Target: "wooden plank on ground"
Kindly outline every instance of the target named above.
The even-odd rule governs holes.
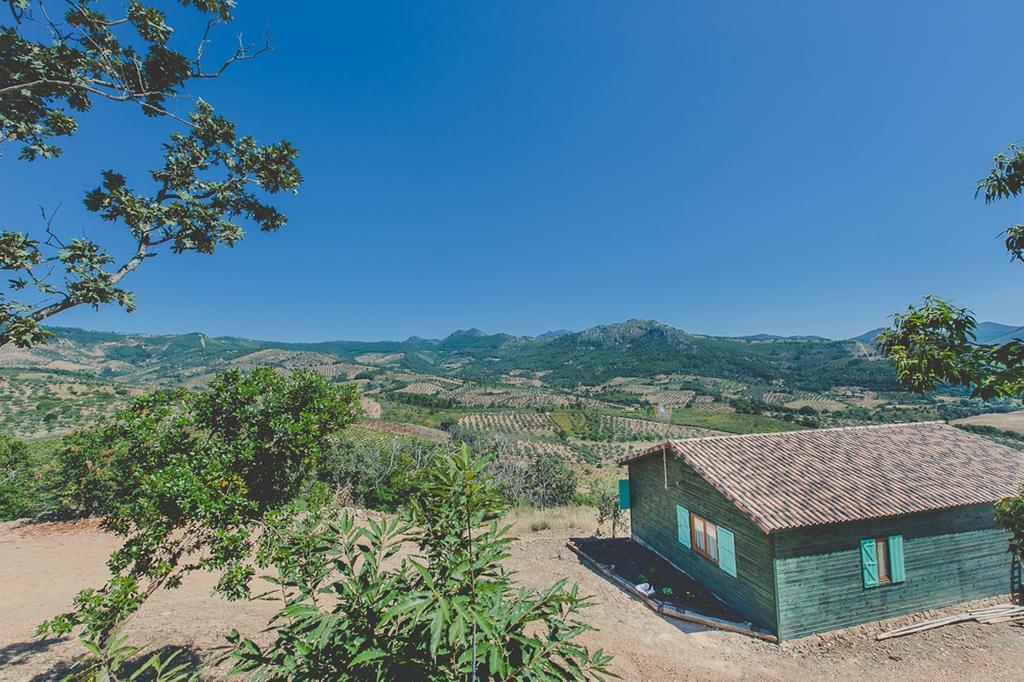
[[[908,635],[962,622],[975,621],[985,624],[997,623],[1020,619],[1024,619],[1024,606],[1008,604],[938,618],[906,626],[876,635],[876,640],[881,640]]]

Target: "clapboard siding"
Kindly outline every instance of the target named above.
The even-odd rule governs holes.
[[[773,533],[779,633],[780,640],[793,638],[1009,592],[1012,562],[1008,547],[1008,534],[995,527],[992,504],[981,504],[890,518]],[[906,582],[865,589],[862,580],[859,540],[870,537],[884,537],[895,534],[903,535]]]
[[[689,467],[670,455],[667,459],[669,489],[665,490],[664,463],[660,454],[633,462],[629,466],[632,530],[633,536],[651,546],[691,576],[704,584],[729,605],[758,625],[774,632],[776,628],[774,582],[772,571],[772,550],[770,538],[728,500]],[[676,505],[682,506],[735,533],[737,574],[735,578],[677,541]]]

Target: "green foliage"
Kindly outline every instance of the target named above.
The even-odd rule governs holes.
[[[879,334],[878,345],[894,365],[901,383],[914,392],[924,392],[944,383],[973,387],[972,396],[987,399],[997,397],[1024,398],[1024,342],[1018,339],[1001,344],[982,344],[975,341],[976,320],[969,311],[932,296],[927,296],[922,306],[909,306],[905,313],[895,315],[893,326]]]
[[[801,427],[792,423],[771,417],[758,414],[749,414],[739,411],[735,412],[709,413],[689,408],[672,410],[671,424],[704,428],[733,433],[777,432],[797,429]]]
[[[527,489],[526,499],[532,504],[540,508],[570,504],[575,498],[578,484],[578,476],[566,463],[562,458],[549,452],[531,457],[527,466]]]
[[[26,444],[5,433],[0,433],[0,520],[16,519],[25,516],[32,505],[33,475],[29,448]]]
[[[506,441],[485,436],[468,439],[477,449],[494,454],[488,465],[488,474],[495,482],[505,499],[516,505],[525,504],[543,509],[548,507],[571,504],[575,500],[579,477],[562,458],[550,453],[546,453],[524,456],[512,450]]]
[[[66,682],[107,682],[121,680],[128,682],[144,680],[155,682],[199,682],[201,673],[188,662],[179,660],[180,650],[174,650],[165,655],[158,653],[152,655],[136,667],[130,663],[142,650],[138,647],[129,645],[125,637],[115,633],[102,647],[90,642],[85,643],[88,653],[77,662],[62,680]]]
[[[108,17],[91,2],[70,3],[62,21],[45,13],[42,2],[7,2],[13,25],[0,28],[0,141],[21,144],[21,159],[32,160],[61,154],[51,138],[69,135],[78,130],[75,115],[89,110],[94,97],[139,104],[149,116],[170,116],[186,126],[163,145],[163,164],[149,173],[155,192],[132,190],[125,176],[112,170],[103,171],[101,185],[85,195],[85,207],[104,221],[122,223],[134,246],[134,253],[120,264],[103,244],[83,237],[60,237],[50,218],[35,233],[0,229],[0,270],[12,271],[6,294],[0,291],[0,343],[27,347],[43,343],[50,335],[38,323],[74,306],[116,304],[130,311],[136,307],[132,293],[118,286],[124,277],[165,248],[171,252],[213,253],[216,246],[232,246],[242,239],[244,222],[270,232],[286,224],[285,216],[264,200],[266,195],[296,190],[302,178],[295,164],[297,150],[286,141],[263,146],[248,136],[238,136],[234,124],[200,99],[186,120],[165,110],[166,100],[180,96],[188,80],[215,78],[234,62],[249,59],[264,50],[240,47],[217,72],[203,71],[202,55],[216,21],[229,21],[232,3],[225,0],[181,0],[212,16],[196,57],[191,60],[168,44],[173,32],[162,11],[133,0],[122,17]]]
[[[1020,494],[1015,497],[1006,498],[997,502],[995,506],[995,517],[1000,526],[1011,532],[1010,549],[1019,560],[1024,560],[1024,481],[1020,486]]]
[[[414,492],[419,472],[436,458],[438,446],[398,437],[384,439],[378,443],[358,443],[346,437],[333,444],[324,454],[319,466],[318,477],[342,497],[362,507],[379,510],[394,511],[404,503]]]
[[[626,512],[620,508],[618,491],[614,484],[605,483],[596,489],[593,495],[593,501],[597,511],[597,521],[599,533],[606,523],[610,524],[611,537],[616,537],[618,528],[623,521]]]
[[[589,601],[562,580],[543,592],[514,588],[502,562],[509,556],[508,528],[497,524],[508,504],[487,472],[487,459],[473,459],[465,447],[461,452],[444,456],[422,474],[421,495],[411,499],[402,520],[370,520],[360,527],[348,513],[338,514],[328,507],[303,516],[282,516],[265,557],[278,573],[269,580],[279,588],[283,606],[269,626],[277,638],[265,648],[233,631],[228,637],[235,673],[248,673],[254,680],[451,680],[472,677],[479,680],[604,679],[611,659],[600,650],[592,652],[575,640],[590,628],[578,616]],[[415,544],[417,555],[398,558],[403,541]]]
[[[905,313],[895,315],[893,325],[878,336],[878,346],[895,367],[900,382],[912,391],[923,392],[943,383],[972,387],[972,396],[986,399],[994,397],[1024,398],[1024,341],[1018,338],[1002,344],[977,343],[977,322],[972,312],[932,296],[926,296],[922,306],[909,306]],[[986,203],[1020,196],[1024,188],[1024,150],[1010,144],[1008,152],[994,156],[991,172],[977,183],[976,196],[983,195]],[[1018,559],[1024,558],[1024,481],[1019,495],[996,502],[996,520],[1013,535],[1009,547]],[[1006,228],[1004,245],[1012,260],[1024,263],[1024,226],[1018,224]]]
[[[386,398],[391,401],[438,410],[443,410],[450,409],[458,405],[455,399],[449,396],[411,393],[405,393],[398,391],[391,391],[386,394]]]
[[[909,306],[905,313],[895,315],[893,325],[879,335],[877,344],[895,366],[900,382],[912,391],[922,392],[942,383],[973,387],[973,396],[984,398],[999,397],[1024,398],[1024,343],[1018,338],[1002,344],[976,343],[977,322],[975,318],[967,309],[955,306],[935,296],[926,296],[922,306]],[[983,195],[986,203],[1020,196],[1024,186],[1024,150],[1010,144],[1008,153],[1001,153],[994,157],[991,172],[977,183],[976,195]],[[1012,260],[1024,263],[1024,225],[1013,225],[1005,231],[1005,247]]]
[[[314,373],[298,372],[286,377],[268,368],[245,375],[233,370],[216,376],[205,391],[163,391],[138,399],[106,425],[70,436],[59,458],[59,479],[67,484],[63,492],[69,506],[79,512],[101,515],[103,528],[124,538],[124,544],[110,556],[111,581],[98,590],[85,590],[77,596],[74,610],[42,625],[41,630],[61,634],[84,624],[85,638],[101,646],[117,624],[140,605],[142,596],[161,586],[175,587],[186,572],[201,568],[222,573],[216,590],[230,599],[248,595],[247,582],[254,572],[249,560],[252,534],[267,513],[288,504],[307,487],[332,436],[353,421],[358,409],[358,394],[353,385],[333,386]],[[139,580],[149,581],[142,590]]]
[[[965,423],[961,423],[956,425],[960,429],[981,435],[1018,449],[1024,449],[1024,433],[1013,431],[1004,430],[990,425]]]
[[[58,491],[60,485],[54,461],[55,452],[61,447],[61,441],[56,439],[24,443],[7,434],[0,433],[0,521],[38,517],[42,515],[62,512],[63,508]]]

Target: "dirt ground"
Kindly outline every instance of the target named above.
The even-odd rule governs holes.
[[[1024,411],[1015,411],[1017,412],[983,414],[956,420],[954,424],[970,424],[990,426],[1007,431],[1015,431],[1020,433],[1024,433]]]
[[[582,513],[552,512],[542,518],[551,527],[534,532],[539,515],[516,518],[516,531],[520,537],[510,563],[522,585],[545,588],[561,576],[580,583],[583,592],[593,595],[598,603],[586,612],[587,619],[600,630],[583,637],[588,646],[602,648],[615,656],[614,670],[625,680],[929,680],[1024,680],[1024,628],[1011,625],[962,624],[878,643],[872,638],[879,626],[868,626],[778,646],[741,635],[711,630],[661,617],[580,563],[564,543],[570,537],[593,532],[592,525]],[[55,680],[79,649],[74,639],[40,641],[32,635],[37,623],[65,609],[78,589],[103,583],[106,557],[116,542],[98,530],[94,521],[0,526],[0,680]],[[125,629],[134,644],[169,644],[187,647],[199,658],[223,642],[223,634],[235,626],[244,634],[257,635],[275,606],[266,602],[228,603],[212,595],[214,580],[208,575],[192,575],[179,590],[156,593]],[[888,628],[908,621],[904,619],[890,623]]]

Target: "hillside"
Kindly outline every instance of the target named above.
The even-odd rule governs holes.
[[[760,336],[753,338],[716,337],[693,334],[651,321],[634,320],[575,332],[559,332],[535,338],[485,333],[475,329],[457,331],[442,339],[411,338],[404,341],[291,343],[224,337],[209,337],[198,333],[169,336],[125,335],[68,328],[53,328],[57,338],[51,345],[30,351],[0,350],[0,366],[93,371],[109,378],[131,382],[187,384],[215,371],[258,361],[269,351],[288,351],[293,364],[318,366],[335,373],[354,374],[365,368],[384,365],[414,372],[472,380],[494,380],[513,371],[546,372],[546,382],[563,387],[594,386],[619,376],[652,377],[663,374],[691,374],[756,383],[782,381],[796,389],[821,390],[852,384],[881,391],[898,388],[886,364],[864,353],[856,343],[815,337],[795,338]]]
[[[11,348],[0,349],[0,430],[35,439],[66,433],[111,415],[134,396],[159,387],[201,387],[218,371],[264,367],[313,370],[332,381],[355,381],[366,396],[365,422],[352,436],[371,444],[401,435],[435,440],[450,432],[488,448],[499,444],[522,454],[553,453],[566,459],[596,464],[663,438],[854,424],[866,422],[953,418],[1018,407],[1017,403],[985,404],[965,399],[963,392],[947,391],[926,398],[902,393],[889,367],[865,341],[762,335],[744,338],[716,337],[690,333],[651,321],[633,320],[574,332],[561,330],[534,338],[461,329],[441,339],[409,338],[404,341],[287,343],[200,334],[145,335],[53,328],[56,337],[49,345],[27,351]],[[991,331],[1004,334],[1015,328],[1003,325]]]
[[[1024,326],[1017,326],[987,321],[977,323],[975,341],[980,344],[1001,344],[1017,338],[1024,338]],[[858,341],[866,343],[873,343],[883,328],[879,327],[851,339],[851,341]]]

